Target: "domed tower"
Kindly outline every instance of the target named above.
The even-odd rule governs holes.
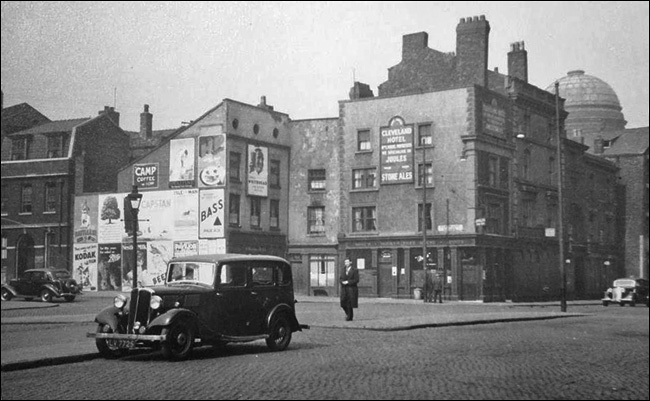
[[[596,77],[587,74],[582,70],[569,71],[567,76],[559,79],[559,96],[565,99],[565,109],[569,114],[565,122],[567,137],[579,142],[583,141],[590,146],[595,138],[601,133],[620,130],[624,129],[627,122],[624,117],[619,100],[614,90],[604,81]],[[545,89],[551,93],[555,93],[555,82]]]

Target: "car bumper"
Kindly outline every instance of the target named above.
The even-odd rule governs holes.
[[[154,341],[152,342],[164,341],[167,337],[164,335],[149,335],[131,334],[109,333],[86,333],[88,338],[104,339],[119,340],[132,341],[136,342],[141,341]]]

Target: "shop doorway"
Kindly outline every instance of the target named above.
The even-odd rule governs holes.
[[[395,265],[391,251],[384,251],[379,254],[379,275],[378,282],[379,286],[378,290],[378,297],[393,297],[395,294],[394,282],[395,278],[393,275],[393,268]]]

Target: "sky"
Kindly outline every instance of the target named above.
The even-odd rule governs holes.
[[[26,102],[52,120],[92,117],[106,106],[116,107],[123,130],[137,131],[144,104],[150,105],[154,130],[175,128],[204,114],[226,98],[255,105],[266,95],[267,103],[294,119],[338,117],[338,100],[346,100],[354,80],[368,84],[377,96],[377,86],[388,79],[388,69],[401,61],[402,35],[423,31],[428,33],[430,48],[445,52],[455,51],[456,27],[461,18],[484,15],[490,24],[488,67],[507,73],[507,53],[512,42],[524,41],[528,52],[529,82],[544,89],[572,70],[580,69],[607,82],[617,93],[629,128],[649,126],[649,2],[638,2],[298,2],[49,2],[1,1],[1,84],[5,107]]]

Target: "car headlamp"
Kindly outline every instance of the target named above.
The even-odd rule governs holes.
[[[162,305],[163,301],[162,298],[156,295],[153,295],[150,301],[150,308],[154,310],[155,310],[159,309]]]
[[[127,298],[123,295],[121,294],[119,294],[114,298],[113,303],[116,308],[121,309],[125,306],[127,302]]]

